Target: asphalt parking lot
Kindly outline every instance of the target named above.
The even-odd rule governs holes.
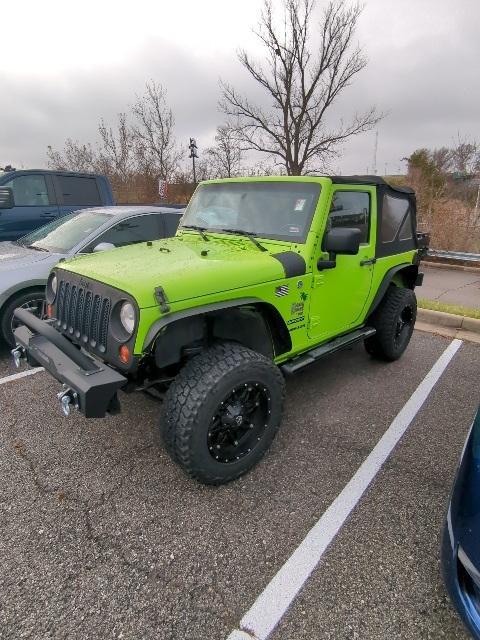
[[[451,340],[417,331],[402,360],[388,365],[369,360],[361,345],[324,360],[289,380],[284,423],[268,457],[247,476],[225,487],[209,489],[186,478],[159,446],[157,434],[158,402],[141,395],[124,396],[121,415],[91,422],[77,414],[64,419],[55,396],[59,385],[44,372],[0,384],[0,555],[0,638],[225,640],[260,594],[361,465]],[[322,558],[318,566],[272,635],[272,640],[315,639],[468,638],[445,595],[438,567],[441,530],[454,470],[479,399],[480,346],[464,343],[451,361],[399,443]],[[0,379],[13,373],[6,347],[0,348]]]

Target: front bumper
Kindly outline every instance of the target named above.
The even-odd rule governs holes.
[[[29,364],[42,366],[57,380],[61,382],[75,400],[74,404],[86,418],[103,418],[107,412],[118,409],[117,391],[127,383],[127,379],[119,373],[96,358],[82,352],[60,334],[46,321],[40,320],[25,310],[19,308],[15,313],[16,317],[25,324],[14,331],[17,346],[24,351]]]

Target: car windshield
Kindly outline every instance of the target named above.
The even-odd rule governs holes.
[[[321,185],[315,182],[288,182],[237,182],[205,184],[198,187],[189,203],[181,222],[181,227],[193,226],[220,232],[238,230],[258,237],[299,242],[305,241],[320,193]]]
[[[61,217],[50,223],[17,240],[17,244],[39,250],[48,251],[55,253],[67,253],[75,246],[110,219],[112,215],[99,211],[80,211]]]

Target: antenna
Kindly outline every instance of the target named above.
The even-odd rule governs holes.
[[[377,175],[377,160],[378,140],[378,129],[375,133],[375,139],[373,155],[373,175]]]

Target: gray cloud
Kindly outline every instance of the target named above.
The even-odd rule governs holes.
[[[378,127],[379,134],[378,169],[382,173],[386,162],[390,172],[396,171],[401,158],[421,146],[435,147],[451,144],[458,134],[479,137],[480,84],[478,80],[479,38],[476,32],[480,17],[480,5],[473,1],[464,0],[460,9],[448,1],[410,0],[400,3],[389,0],[369,0],[358,35],[369,57],[369,66],[342,96],[331,115],[332,123],[338,115],[347,118],[356,110],[366,109],[373,103],[388,114]],[[67,136],[85,142],[96,140],[98,122],[102,117],[113,124],[116,113],[127,110],[148,79],[153,78],[167,87],[169,102],[175,114],[178,140],[184,143],[191,134],[197,137],[201,148],[211,143],[216,127],[223,119],[216,109],[219,93],[219,76],[241,88],[249,88],[260,102],[267,100],[245,75],[235,57],[234,48],[241,43],[232,42],[231,54],[219,57],[192,50],[184,43],[173,46],[159,39],[149,38],[126,62],[106,67],[99,65],[57,78],[38,75],[15,77],[0,74],[2,97],[0,104],[0,162],[28,166],[45,166],[47,144],[60,149]],[[374,134],[370,133],[357,138],[345,146],[343,155],[336,164],[342,172],[363,172],[372,165]],[[432,29],[428,22],[429,11],[443,12],[445,18],[432,20]],[[408,29],[409,22],[416,28]]]

